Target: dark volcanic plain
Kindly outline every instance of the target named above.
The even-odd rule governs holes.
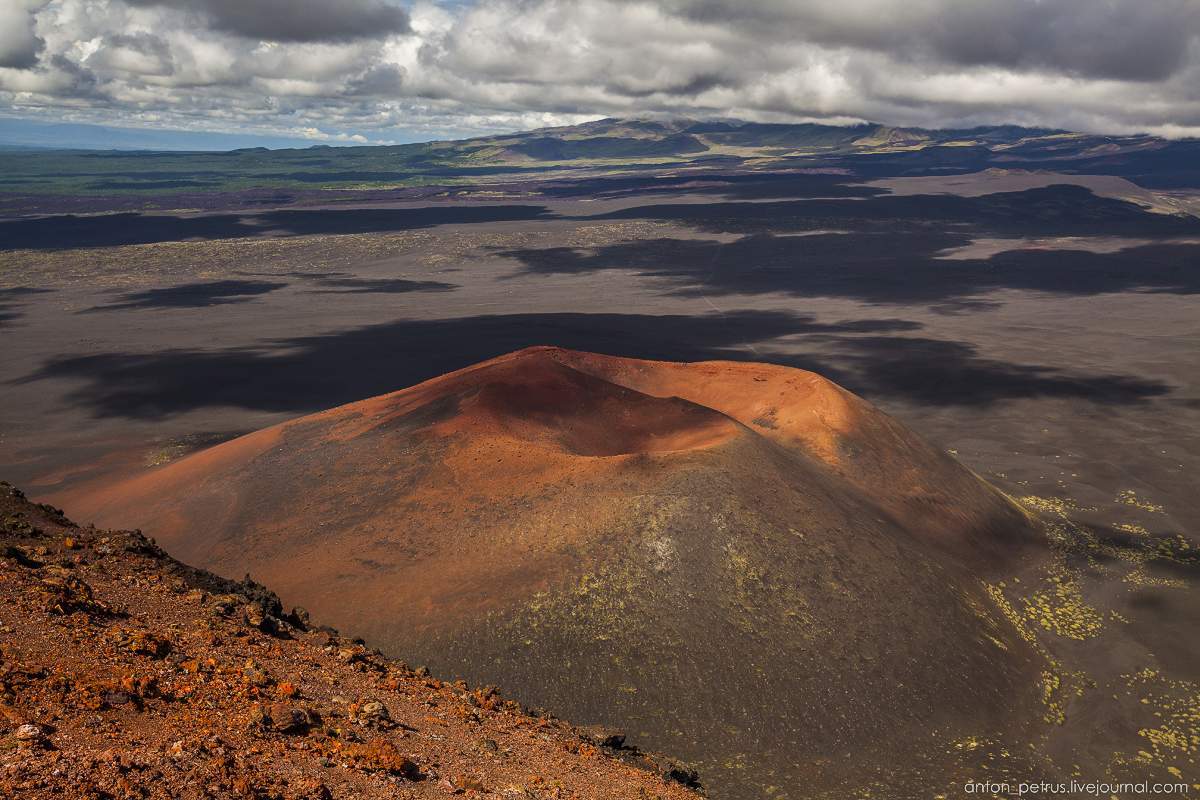
[[[1046,775],[1069,776],[1080,731],[1120,730],[1129,736],[1093,734],[1093,757],[1174,769],[1196,782],[1198,668],[1196,574],[1185,555],[1200,523],[1195,477],[1200,466],[1200,270],[1194,158],[1178,170],[1096,158],[1008,164],[896,154],[843,158],[814,170],[787,163],[646,169],[616,175],[590,171],[498,178],[486,185],[362,190],[288,189],[160,196],[146,212],[139,197],[23,195],[0,222],[0,464],[33,498],[69,505],[69,499],[162,466],[196,450],[288,419],[395,390],[527,346],[544,344],[641,359],[762,361],[812,370],[859,394],[1047,520],[1071,542],[1061,572],[1024,587],[1001,586],[1015,615],[1089,669],[1077,685],[1063,675],[1045,725],[1071,727],[1061,751],[1047,751]],[[801,798],[803,787],[777,785],[730,760],[705,766],[739,777],[729,783]],[[990,752],[993,744],[963,739],[960,747]]]
[[[760,360],[812,369],[871,400],[1013,493],[1062,496],[1105,509],[1114,522],[1132,510],[1115,498],[1129,489],[1165,508],[1156,524],[1194,530],[1200,514],[1192,488],[1200,449],[1200,315],[1196,314],[1200,220],[1161,215],[1069,185],[969,198],[927,195],[898,198],[823,176],[800,176],[767,188],[818,198],[739,200],[703,195],[528,200],[501,204],[464,201],[246,212],[24,218],[0,222],[4,392],[2,453],[14,480],[50,496],[85,478],[165,460],[189,449],[296,416],[393,390],[524,346],[551,344],[610,354],[678,360],[721,358]],[[833,190],[868,195],[826,199]]]

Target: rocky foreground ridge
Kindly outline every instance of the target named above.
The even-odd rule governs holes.
[[[18,489],[0,481],[0,798],[336,798],[462,796],[521,798],[692,798],[700,785],[689,768],[627,748],[618,732],[578,729],[559,720],[528,711],[489,688],[441,681],[323,627],[314,627],[301,609],[285,613],[276,595],[252,581],[232,582],[176,562],[141,533],[80,528],[51,506],[31,504]]]

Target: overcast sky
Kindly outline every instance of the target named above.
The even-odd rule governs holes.
[[[870,121],[939,127],[1006,122],[1112,133],[1142,132],[1200,136],[1200,0],[477,0],[473,2],[399,2],[395,0],[0,0],[0,115],[44,121],[217,132],[330,142],[421,140],[571,123],[604,116],[678,115],[766,120]]]

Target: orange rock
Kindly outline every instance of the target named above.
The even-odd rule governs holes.
[[[391,741],[384,737],[377,737],[365,745],[351,745],[345,752],[353,758],[358,766],[363,769],[384,771],[413,780],[419,777],[420,772],[416,763],[401,753]]]

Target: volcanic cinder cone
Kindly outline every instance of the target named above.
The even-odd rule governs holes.
[[[140,526],[183,560],[235,577],[249,572],[291,602],[399,657],[486,684],[579,722],[619,726],[639,743],[696,763],[714,797],[829,796],[880,786],[929,796],[979,774],[985,748],[961,744],[966,736],[1027,743],[1044,712],[1039,695],[1040,658],[988,598],[984,582],[1013,572],[1037,540],[1031,520],[1001,493],[861,399],[812,373],[764,364],[651,362],[534,347],[402,390],[289,422],[203,451],[135,479],[61,501],[109,525]]]

